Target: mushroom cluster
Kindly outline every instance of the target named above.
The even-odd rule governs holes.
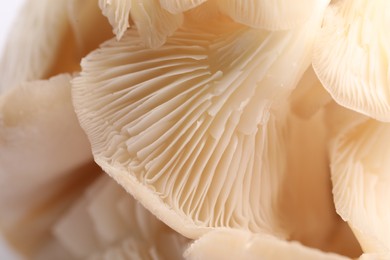
[[[10,245],[27,259],[335,259],[390,259],[390,177],[385,174],[390,167],[390,146],[385,142],[390,135],[390,34],[390,0],[113,0],[27,0],[13,27],[0,63],[0,230]]]

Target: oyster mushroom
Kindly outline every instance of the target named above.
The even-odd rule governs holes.
[[[378,120],[388,122],[390,117],[389,66],[390,41],[387,28],[390,24],[390,2],[385,0],[372,1],[368,0],[346,0],[342,1],[336,1],[329,6],[324,17],[324,24],[317,39],[313,59],[313,66],[321,82],[337,103],[348,108]]]
[[[119,42],[114,39],[103,44],[101,48],[87,56],[82,62],[82,72],[73,81],[73,95],[76,112],[92,144],[95,161],[148,209],[173,228],[188,237],[195,238],[211,227],[236,227],[258,231],[280,232],[274,210],[280,182],[284,173],[284,159],[282,133],[285,109],[278,110],[278,105],[273,106],[274,100],[283,100],[291,91],[310,63],[310,52],[316,30],[320,27],[321,14],[328,1],[324,1],[322,7],[316,9],[311,20],[303,26],[290,31],[276,32],[252,29],[232,22],[221,17],[213,18],[202,31],[195,25],[188,24],[169,38],[165,44],[156,50],[143,47],[142,40],[134,30],[129,30]],[[280,71],[286,72],[281,77]]]
[[[166,259],[181,259],[187,240],[168,228],[135,202],[133,198],[111,179],[104,175],[95,181],[102,172],[93,162],[89,143],[76,118],[71,101],[70,92],[70,75],[59,75],[48,80],[34,81],[12,88],[0,98],[0,209],[2,213],[0,217],[0,229],[12,246],[26,257],[37,259],[77,259],[88,257],[92,259],[110,259],[114,255],[121,255],[126,258],[153,259],[162,257]],[[86,189],[86,196],[82,196]]]

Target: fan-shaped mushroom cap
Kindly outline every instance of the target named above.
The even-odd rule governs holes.
[[[128,29],[130,16],[137,28],[141,38],[148,47],[156,48],[162,45],[165,41],[167,36],[170,36],[182,23],[183,19],[181,14],[173,14],[162,8],[158,0],[99,0],[99,4],[104,14],[108,19],[113,28],[113,32],[116,34],[118,41],[122,38],[124,33]]]
[[[70,94],[70,75],[60,75],[49,80],[26,83],[12,89],[0,97],[0,208],[1,212],[0,224],[6,236],[12,243],[26,253],[32,253],[44,242],[48,235],[46,228],[68,203],[70,198],[86,183],[92,178],[88,169],[95,167],[91,165],[92,157],[89,142],[79,125],[72,106]],[[78,183],[73,182],[74,175],[78,175]]]
[[[313,21],[293,31],[271,32],[251,29],[231,22],[211,22],[203,30],[187,28],[177,32],[159,49],[146,49],[135,31],[131,30],[119,41],[111,40],[82,61],[82,74],[73,81],[73,94],[75,107],[81,123],[91,141],[96,162],[149,209],[170,226],[189,237],[197,237],[211,227],[238,227],[253,230],[278,230],[278,225],[274,210],[280,182],[284,173],[283,130],[285,109],[279,113],[277,107],[270,111],[273,102],[289,93],[309,64],[314,32],[318,29],[323,7],[313,11]]]
[[[333,189],[335,203],[337,211],[343,219],[349,223],[361,244],[364,251],[371,253],[382,253],[390,251],[389,235],[390,233],[390,206],[389,208],[390,192],[389,187],[390,183],[389,170],[390,166],[389,162],[390,152],[389,146],[387,140],[390,139],[390,125],[372,120],[368,120],[348,127],[336,140],[331,152],[331,162]]]
[[[127,193],[113,180],[106,175],[103,175],[90,186],[89,186],[83,197],[82,195],[52,228],[54,232],[57,243],[68,251],[68,253],[77,259],[126,259],[182,259],[182,255],[188,242],[185,238],[181,236],[166,226],[144,208]],[[49,259],[57,259],[57,254],[54,253]]]
[[[390,41],[388,30],[390,26],[390,2],[386,0],[371,1],[367,0],[347,0],[343,1],[337,1],[329,7],[325,15],[323,27],[318,37],[313,58],[313,66],[320,80],[335,100],[341,105],[382,121],[390,121],[390,93],[389,89],[390,83],[389,75]]]
[[[301,0],[297,1],[283,0],[275,0],[271,1],[267,0],[218,0],[219,7],[222,12],[228,15],[235,21],[249,26],[254,28],[258,28],[270,30],[285,30],[300,26],[311,19],[313,11],[319,7],[317,6],[323,6],[329,2],[329,0]]]
[[[260,234],[255,234],[239,230],[222,230],[218,231],[213,231],[203,236],[192,244],[185,253],[186,259],[190,260],[213,259],[220,259],[231,260],[240,259],[253,260],[257,259],[268,260],[284,259],[301,260],[345,260],[350,259],[340,255],[329,253],[325,253],[316,249],[306,247],[295,241],[291,242],[279,239],[270,235]]]

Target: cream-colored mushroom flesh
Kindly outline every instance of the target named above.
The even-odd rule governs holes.
[[[154,48],[160,47],[165,41],[167,37],[171,35],[183,22],[183,18],[181,14],[173,14],[162,8],[158,0],[99,0],[99,4],[104,14],[108,19],[113,28],[113,31],[116,35],[118,40],[120,40],[125,32],[130,26],[129,21],[130,17],[134,23],[141,38],[146,46]]]
[[[81,1],[77,0],[43,0],[41,1],[26,1],[10,32],[0,63],[0,93],[4,92],[10,88],[25,82],[42,79],[47,79],[55,75],[63,73],[72,73],[80,69],[80,59],[92,50],[96,49],[100,43],[112,37],[109,23],[101,13],[96,0],[85,0]],[[96,34],[97,26],[100,32]]]
[[[389,85],[390,35],[388,31],[390,24],[390,2],[385,0],[347,0],[343,1],[335,1],[328,9],[325,15],[322,29],[318,37],[313,57],[313,66],[320,80],[335,100],[341,105],[381,121],[390,121],[390,96]]]
[[[160,3],[163,8],[170,12],[174,14],[183,12],[191,9],[196,7],[205,2],[209,0],[160,0]]]
[[[197,237],[210,227],[238,227],[254,231],[279,229],[274,210],[279,186],[284,174],[283,129],[285,109],[271,108],[274,101],[286,96],[292,89],[309,64],[314,32],[318,27],[323,6],[314,11],[312,20],[304,26],[291,31],[273,32],[252,29],[227,21],[212,21],[201,31],[187,27],[177,32],[161,47],[155,50],[143,47],[142,40],[133,29],[127,32],[120,42],[113,40],[109,41],[82,61],[82,72],[73,82],[73,95],[75,107],[81,124],[91,141],[96,162],[149,209],[170,226],[189,237]]]
[[[45,230],[83,185],[93,178],[88,169],[93,168],[90,145],[86,136],[79,125],[71,103],[69,75],[61,75],[46,81],[35,81],[14,87],[0,98],[0,226],[13,245],[17,246],[26,253],[31,253],[45,242],[49,233]],[[77,175],[77,182],[72,178]]]
[[[24,81],[42,79],[50,71],[51,67],[55,62],[55,58],[63,40],[67,30],[67,11],[67,0],[42,0],[40,1],[27,1],[23,7],[10,32],[0,63],[0,92],[3,92],[11,87],[15,86]]]
[[[189,241],[170,229],[144,208],[111,178],[104,174],[89,187],[65,213],[52,228],[54,233],[56,242],[66,249],[68,253],[77,259],[146,259],[168,259],[177,260],[182,259],[182,255]],[[52,259],[57,256],[53,254]]]
[[[214,259],[234,260],[239,259],[253,260],[260,259],[265,260],[286,259],[299,260],[303,259],[308,260],[346,260],[350,258],[331,253],[327,253],[311,248],[306,247],[296,242],[285,241],[272,236],[259,233],[255,234],[239,230],[222,230],[220,231],[213,231],[203,236],[192,244],[185,253],[186,259],[191,260]]]
[[[389,172],[390,166],[389,162],[390,150],[388,143],[390,136],[390,125],[372,120],[367,120],[364,122],[352,125],[345,130],[336,140],[331,150],[331,159],[332,177],[334,198],[337,211],[344,220],[347,221],[354,231],[365,252],[387,253],[390,249],[390,242],[389,238],[390,230],[390,206],[389,208],[390,192],[388,186],[390,182]]]
[[[296,88],[293,92],[291,96],[291,108],[294,113],[300,117],[304,119],[309,119],[317,114],[323,108],[333,100],[327,91],[326,91],[318,79],[311,65],[300,80]]]
[[[313,10],[317,9],[319,5],[322,6],[324,2],[328,2],[330,1],[318,0],[300,0],[296,1],[282,0],[218,0],[218,4],[221,11],[231,17],[235,21],[249,26],[254,28],[258,28],[270,30],[285,30],[300,26],[309,20],[312,16]]]

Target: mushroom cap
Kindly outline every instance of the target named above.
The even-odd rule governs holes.
[[[62,41],[67,29],[67,13],[63,11],[67,9],[67,0],[61,0],[55,1],[47,0],[43,0],[38,2],[27,1],[22,8],[19,16],[15,21],[10,32],[9,38],[5,46],[0,63],[0,93],[5,91],[11,87],[19,85],[23,81],[42,79],[50,72],[51,66],[55,63],[55,59],[57,52],[60,48]]]
[[[49,236],[47,228],[69,202],[69,200],[92,178],[88,169],[93,168],[91,150],[87,137],[79,125],[71,103],[69,75],[60,75],[45,81],[33,81],[13,88],[0,97],[0,209],[2,213],[0,217],[0,226],[7,239],[26,254],[33,254]],[[74,176],[78,176],[78,182],[74,183]]]
[[[100,43],[112,37],[109,25],[105,18],[102,14],[95,0],[58,0],[54,1],[48,0],[43,0],[38,2],[30,1],[26,1],[19,15],[12,28],[7,41],[0,64],[0,93],[4,93],[9,89],[23,83],[36,80],[44,79],[48,79],[53,76],[63,73],[72,73],[80,69],[79,65],[81,58],[92,50],[97,48]],[[99,34],[95,33],[95,27],[99,27]]]
[[[319,26],[324,6],[315,10],[312,21],[292,31],[274,32],[253,29],[228,21],[211,21],[203,29],[186,27],[169,37],[164,45],[157,49],[144,48],[143,42],[134,30],[129,30],[120,41],[110,40],[83,60],[81,75],[73,80],[73,95],[76,113],[92,144],[95,161],[148,209],[177,231],[189,237],[196,237],[214,227],[236,227],[258,231],[279,232],[274,210],[280,182],[284,173],[283,128],[285,110],[272,105],[275,100],[283,100],[291,91],[310,62],[310,52],[315,32]]]
[[[316,249],[306,247],[295,241],[287,241],[268,235],[259,233],[255,234],[240,230],[221,230],[209,232],[197,240],[188,248],[184,255],[189,260],[212,259],[227,259],[225,260],[242,259],[252,260],[259,259],[265,260],[286,259],[325,260],[346,260],[350,258],[332,253],[326,253]]]
[[[313,58],[313,66],[321,82],[337,103],[348,108],[369,116],[375,119],[386,122],[390,121],[390,95],[389,89],[390,83],[389,74],[390,42],[388,30],[390,26],[390,19],[388,14],[390,9],[390,2],[385,0],[372,1],[366,0],[346,0],[336,2],[329,6],[325,14],[323,25],[316,42]]]
[[[389,252],[390,248],[389,238],[390,230],[390,208],[387,206],[390,198],[390,192],[388,187],[390,182],[389,171],[390,164],[388,159],[390,155],[390,151],[387,140],[390,138],[390,125],[370,120],[360,121],[345,128],[343,132],[337,137],[331,150],[331,164],[333,188],[334,199],[337,212],[351,227],[358,239],[364,251],[368,253],[382,253]]]

